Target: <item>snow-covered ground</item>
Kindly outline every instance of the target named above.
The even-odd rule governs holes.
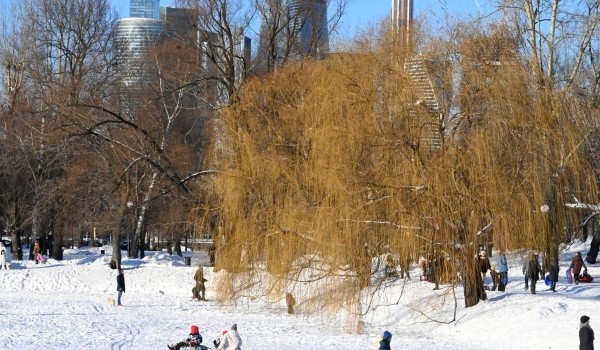
[[[392,349],[442,349],[446,350],[495,349],[578,349],[579,317],[584,314],[589,315],[592,328],[600,324],[600,290],[597,283],[573,285],[566,284],[565,271],[577,250],[585,257],[590,241],[566,248],[562,255],[560,278],[556,294],[549,291],[542,281],[538,281],[538,292],[535,296],[525,291],[521,270],[523,251],[509,254],[509,283],[505,292],[488,292],[489,300],[465,310],[461,287],[456,288],[457,310],[453,316],[454,294],[446,288],[433,292],[431,283],[419,281],[416,266],[411,281],[388,282],[389,288],[383,293],[376,293],[376,301],[364,320],[364,332],[359,335],[334,318],[286,314],[285,305],[266,304],[258,299],[242,301],[236,306],[223,306],[215,303],[211,285],[218,276],[209,267],[204,270],[208,280],[207,303],[190,300],[195,265],[206,262],[205,254],[198,253],[193,256],[191,268],[180,257],[150,252],[144,260],[124,259],[126,290],[122,301],[125,307],[113,307],[107,302],[108,298],[116,298],[116,271],[108,268],[108,257],[100,254],[100,248],[66,250],[64,261],[50,260],[47,264],[37,265],[32,261],[13,261],[11,270],[0,270],[0,349],[166,349],[166,345],[185,338],[192,324],[198,325],[207,345],[223,330],[237,322],[244,350],[299,350],[378,349],[379,336],[386,329],[393,333]],[[588,266],[589,273],[600,281],[600,264]],[[428,301],[434,293],[445,296]],[[298,300],[298,311],[302,310],[302,301]]]

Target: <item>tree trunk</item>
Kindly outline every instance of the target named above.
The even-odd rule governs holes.
[[[589,263],[591,264],[595,264],[600,248],[600,234],[597,232],[595,232],[592,238],[591,245],[585,260]]]
[[[12,245],[11,251],[14,260],[19,260],[19,261],[23,260],[23,254],[21,242],[21,235],[19,230],[14,230],[11,235],[11,247]]]
[[[57,235],[57,237],[53,239],[52,246],[51,257],[56,260],[63,260],[63,239],[62,235]]]
[[[121,261],[122,259],[121,254],[120,241],[121,237],[120,232],[121,225],[118,229],[111,232],[112,248],[112,260],[116,261],[117,268],[121,268]]]
[[[464,253],[463,260],[463,270],[461,274],[462,275],[465,301],[465,307],[469,307],[477,305],[480,300],[487,300],[487,295],[484,289],[478,262],[477,258],[472,257],[477,255],[471,249],[467,249]]]

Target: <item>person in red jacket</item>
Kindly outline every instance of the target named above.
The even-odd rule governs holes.
[[[576,284],[580,283],[579,282],[579,276],[583,267],[586,271],[587,270],[587,266],[585,264],[584,260],[583,260],[580,252],[577,252],[577,253],[573,259],[571,264],[570,269],[572,269],[573,274],[573,278]]]

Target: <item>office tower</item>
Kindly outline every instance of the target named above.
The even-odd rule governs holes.
[[[148,72],[148,65],[145,61],[146,54],[149,50],[157,45],[163,38],[165,24],[162,20],[147,18],[126,18],[117,21],[115,28],[114,37],[117,61],[117,69],[121,77],[121,82],[126,86],[131,87],[147,78]]]
[[[186,42],[187,45],[194,44],[198,41],[198,30],[196,27],[196,23],[198,19],[198,11],[193,9],[168,7],[164,6],[160,6],[160,19],[166,23],[166,32],[169,37],[178,40]]]
[[[329,52],[329,38],[326,0],[269,0],[261,11],[262,20],[258,53],[260,64],[270,67],[281,64],[289,59],[299,59],[309,56],[321,58]]]
[[[408,44],[410,39],[409,34],[412,29],[413,21],[413,0],[392,0],[392,27],[395,33],[399,34],[399,42],[403,43]]]
[[[296,19],[300,24],[299,33],[295,48],[295,53],[299,58],[307,56],[312,56],[319,57],[327,53],[329,49],[329,39],[327,23],[327,7],[326,0],[288,0],[289,12],[292,19]]]
[[[159,12],[160,0],[130,0],[130,11],[129,18],[144,18],[159,19]]]

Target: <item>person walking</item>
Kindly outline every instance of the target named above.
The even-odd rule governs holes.
[[[573,274],[573,280],[575,281],[575,285],[579,283],[579,276],[583,267],[586,271],[588,269],[587,268],[580,252],[577,252],[571,263],[570,268],[572,270]]]
[[[528,267],[530,259],[531,258],[530,255],[528,255],[524,257],[523,262],[522,270],[524,277],[525,286],[524,289],[527,290],[529,289],[529,284]]]
[[[388,331],[387,330],[383,332],[383,334],[382,338],[380,342],[379,350],[391,350],[391,345],[390,345],[392,337],[392,334]]]
[[[219,344],[217,350],[240,350],[242,344],[242,340],[237,330],[237,324],[233,324],[230,330],[222,336]]]
[[[559,269],[558,262],[554,261],[550,263],[549,272],[550,284],[550,288],[552,292],[556,292],[556,284],[558,281]]]
[[[196,283],[195,287],[195,291],[193,297],[196,299],[205,301],[205,289],[206,291],[205,282],[208,281],[204,278],[203,267],[199,265],[197,270],[194,276],[194,279]]]
[[[479,263],[482,280],[482,282],[485,286],[485,279],[487,272],[491,269],[491,265],[489,259],[487,258],[487,254],[485,250],[482,250],[479,257]]]
[[[536,294],[536,284],[538,279],[542,278],[542,270],[540,264],[538,260],[538,255],[532,252],[530,254],[530,259],[528,264],[527,271],[531,289],[531,294]]]
[[[0,269],[4,268],[6,271],[7,267],[7,254],[6,249],[3,242],[1,240],[0,243]]]
[[[584,315],[580,317],[579,339],[580,343],[579,350],[594,350],[593,340],[595,339],[594,332],[589,324],[590,317]]]
[[[503,291],[504,293],[507,281],[508,266],[506,257],[504,251],[501,251],[498,256],[497,259],[498,287],[498,291]]]
[[[117,300],[117,306],[122,306],[121,301],[121,297],[124,292],[125,294],[125,283],[124,274],[122,268],[119,267],[117,278],[116,277],[117,283],[117,289],[118,293]]]

